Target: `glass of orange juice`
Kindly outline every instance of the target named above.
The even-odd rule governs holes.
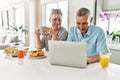
[[[18,58],[24,58],[24,51],[25,50],[22,49],[18,50]]]
[[[103,69],[107,68],[109,64],[110,58],[110,53],[101,53],[100,56],[100,64]]]

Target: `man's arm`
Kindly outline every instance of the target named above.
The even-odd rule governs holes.
[[[87,61],[88,64],[92,63],[99,62],[99,57],[100,59],[99,55],[95,55],[97,56],[88,56]]]
[[[103,53],[109,52],[109,49],[106,43],[106,39],[104,31],[101,29],[99,32],[98,37],[96,43],[97,41],[96,45],[96,49],[97,53],[100,53],[98,54]]]

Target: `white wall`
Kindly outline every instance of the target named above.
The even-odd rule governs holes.
[[[26,37],[25,40],[26,44],[25,42],[26,46],[35,47],[36,47],[36,41],[35,36],[34,32],[35,34],[35,29],[40,25],[42,21],[41,20],[41,11],[40,13],[41,9],[40,0],[26,0],[24,1],[25,11],[25,24],[27,31]]]
[[[29,38],[29,0],[24,0],[24,4],[25,12],[24,10],[25,14],[25,21],[26,31],[27,29],[25,36],[25,46],[29,46],[29,41],[30,43]]]
[[[110,10],[108,11],[115,10],[120,10],[120,0],[103,0],[104,2],[104,6],[103,7],[105,8],[102,8],[106,11]]]
[[[68,23],[69,25],[68,26],[70,27],[74,25],[75,25],[75,17],[77,10],[83,7],[85,7],[89,9],[90,9],[92,17],[93,15],[94,17],[94,11],[95,7],[94,9],[95,4],[95,0],[86,0],[88,1],[84,0],[69,0],[68,2],[68,6],[69,10],[68,11],[69,15],[68,20],[69,20]]]
[[[36,22],[36,26],[37,24],[36,28],[39,27],[42,23],[42,4],[39,2],[42,0],[36,0],[36,20],[37,18]]]
[[[28,0],[30,1],[29,8],[29,26],[30,24],[29,29],[30,31],[29,36],[30,44],[29,42],[30,46],[29,44],[30,47],[35,47],[35,34],[34,34],[36,26],[36,19],[37,21],[36,16],[36,1],[34,0]]]
[[[120,66],[120,50],[112,49],[110,49],[111,56],[110,57],[110,62],[115,64],[119,64]]]
[[[96,25],[100,26],[98,24],[100,16],[100,13],[104,12],[103,11],[103,0],[97,0],[97,10],[96,19],[97,17],[96,21]]]

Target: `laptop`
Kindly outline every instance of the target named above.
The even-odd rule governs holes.
[[[87,43],[85,42],[76,42],[62,41],[55,41],[49,40],[51,41],[48,41],[49,52],[50,64],[59,65],[66,66],[77,67],[86,68],[87,66]]]

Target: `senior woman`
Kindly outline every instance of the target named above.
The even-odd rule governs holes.
[[[46,29],[42,38],[41,40],[40,35],[41,34],[39,29],[38,28],[35,32],[37,41],[37,48],[43,49],[43,48],[47,49],[45,50],[48,51],[48,40],[60,40],[65,41],[67,38],[68,34],[67,30],[63,27],[61,26],[62,20],[62,13],[61,9],[51,9],[50,17],[49,20],[51,24],[51,27],[48,29]]]

